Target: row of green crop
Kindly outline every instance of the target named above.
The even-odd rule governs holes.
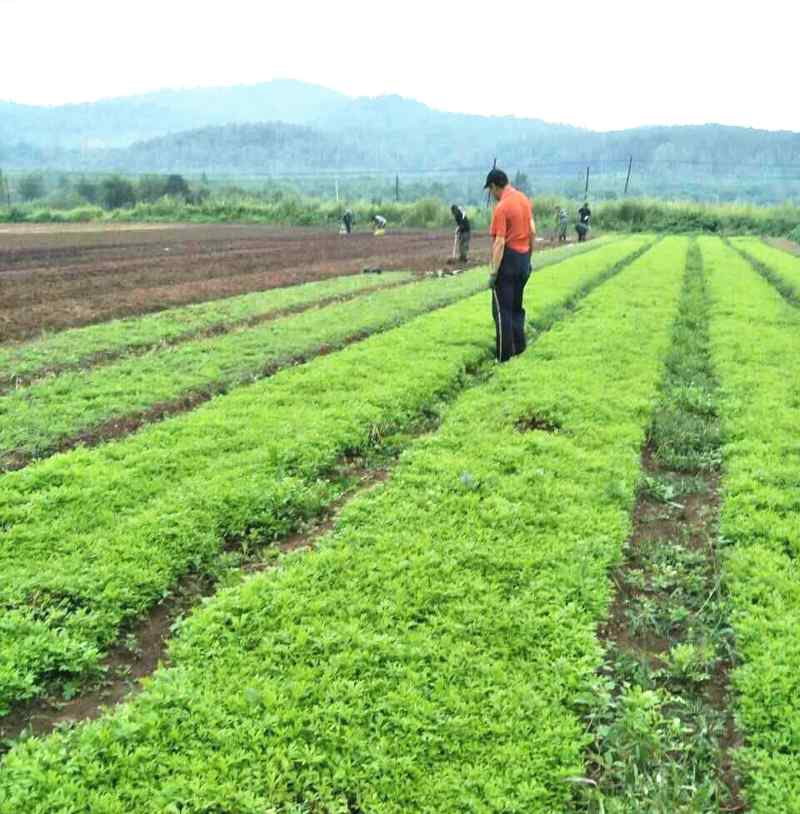
[[[116,320],[46,335],[32,342],[0,348],[0,382],[13,382],[16,378],[28,379],[50,369],[76,366],[93,357],[111,355],[177,341],[209,329],[216,329],[285,310],[313,304],[331,298],[351,296],[367,290],[413,279],[411,273],[392,272],[381,275],[357,275],[250,293],[244,295],[168,309],[155,314]]]
[[[747,777],[747,791],[755,814],[787,814],[800,811],[800,500],[800,358],[796,352],[800,344],[800,311],[785,302],[735,251],[715,239],[700,240],[712,301],[711,335],[713,360],[720,385],[725,469],[720,531],[730,547],[726,560],[727,580],[732,598],[737,649],[742,661],[734,676],[737,693],[737,720],[747,742],[739,757]]]
[[[376,287],[411,279],[411,275],[404,272],[389,272],[379,276],[371,275],[352,276],[257,292],[229,298],[168,309],[155,314],[117,320],[47,335],[35,341],[0,349],[0,383],[18,378],[28,379],[49,369],[74,366],[99,355],[112,355],[176,341],[208,329],[214,329],[279,311],[310,304],[332,297],[343,297]],[[581,252],[594,249],[613,239],[609,237],[595,240],[582,245],[548,250],[536,254],[536,265],[545,265]]]
[[[189,567],[200,564],[228,537],[255,533],[266,538],[286,531],[332,497],[336,489],[320,478],[345,450],[360,449],[386,425],[406,422],[438,393],[452,387],[461,368],[489,355],[490,335],[487,295],[482,295],[315,362],[280,373],[268,381],[241,388],[193,412],[95,450],[74,450],[0,479],[0,573],[0,604],[5,610],[0,635],[0,704],[38,694],[47,676],[79,673],[97,662],[98,646],[112,640],[121,622],[148,608]],[[574,297],[577,292],[608,271],[606,264],[551,268],[541,273],[541,294],[527,305],[533,316]]]
[[[796,303],[800,303],[800,257],[767,245],[763,241],[752,238],[736,238],[731,241],[732,245],[753,262],[761,273],[778,287],[785,296]]]
[[[592,678],[600,656],[593,630],[608,604],[607,566],[618,557],[629,528],[640,448],[658,383],[683,272],[687,241],[669,238],[585,299],[573,319],[563,321],[524,355],[501,367],[489,382],[461,396],[438,433],[416,443],[387,487],[353,501],[318,553],[289,557],[282,568],[226,590],[187,620],[171,650],[174,667],[159,671],[139,697],[102,721],[15,748],[6,759],[0,781],[0,811],[114,813],[235,811],[241,814],[333,812],[563,812],[571,790],[565,776],[580,773],[585,733],[572,705]],[[523,431],[535,416],[560,426],[557,432]],[[449,319],[444,336],[459,322]]]
[[[89,370],[68,371],[0,395],[0,464],[9,453],[34,455],[46,453],[62,440],[103,423],[171,401],[194,392],[219,391],[262,375],[264,371],[319,353],[321,349],[341,346],[351,337],[388,329],[424,312],[469,296],[485,286],[485,271],[475,270],[454,278],[434,279],[407,286],[380,290],[361,297],[253,326],[242,326],[222,336],[197,338],[175,346],[158,347],[142,355],[126,356],[107,365]]]
[[[121,622],[150,608],[186,569],[199,568],[230,538],[270,537],[284,533],[338,495],[337,487],[322,478],[344,452],[361,449],[394,425],[403,425],[458,384],[465,368],[489,356],[483,315],[471,299],[349,348],[217,399],[194,412],[159,424],[127,439],[92,450],[79,449],[0,479],[0,572],[0,605],[4,610],[0,632],[0,706],[37,694],[47,677],[79,673],[98,661],[98,647],[113,638]]]
[[[339,346],[354,335],[386,329],[427,310],[474,293],[485,285],[485,271],[475,270],[454,278],[432,279],[414,285],[375,292],[356,299],[253,326],[244,326],[223,336],[197,339],[172,347],[159,347],[143,355],[129,356],[89,371],[68,371],[0,396],[0,461],[11,454],[42,455],[61,441],[98,425],[199,391],[229,387],[291,360],[315,354],[323,347]],[[562,259],[562,271],[567,274],[595,273],[614,264],[643,244],[647,237],[633,237],[573,258],[562,252],[553,254],[552,263]],[[538,273],[530,287],[535,292],[538,288]],[[548,260],[542,255],[537,262],[546,267]]]

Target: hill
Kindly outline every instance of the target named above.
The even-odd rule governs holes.
[[[368,158],[357,147],[313,128],[277,122],[256,124],[238,124],[193,130],[137,143],[126,149],[95,154],[93,162],[93,169],[122,170],[130,172],[187,173],[215,172],[228,174],[279,173],[302,167],[307,172],[363,167]]]
[[[253,85],[189,90],[172,90],[82,105],[42,108],[0,102],[0,168],[19,170],[47,168],[72,171],[171,172],[247,175],[270,173],[296,174],[343,170],[476,177],[498,156],[503,167],[532,174],[549,188],[579,195],[588,163],[596,177],[606,175],[609,194],[622,189],[629,156],[634,157],[639,192],[668,196],[779,201],[800,196],[800,134],[715,125],[644,127],[614,132],[600,132],[528,118],[471,115],[435,110],[419,102],[394,95],[355,99],[322,87],[289,79]]]
[[[279,120],[286,123],[307,124],[316,117],[349,101],[349,97],[322,87],[292,80],[275,80],[270,82],[221,88],[207,88],[183,90],[165,90],[142,95],[54,107],[39,107],[0,102],[0,144],[16,144],[20,142],[54,151],[119,147],[177,132],[215,125],[236,124]]]

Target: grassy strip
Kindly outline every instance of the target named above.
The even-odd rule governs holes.
[[[245,194],[230,196],[215,196],[200,204],[185,204],[174,199],[166,199],[153,203],[140,202],[134,207],[108,211],[89,205],[69,210],[49,208],[45,202],[34,202],[0,210],[0,222],[153,222],[208,223],[231,222],[311,225],[338,224],[344,207],[336,201],[312,197],[290,196],[276,202]],[[712,233],[771,235],[784,237],[796,230],[800,221],[800,207],[788,203],[772,206],[742,203],[718,203],[648,198],[636,196],[612,201],[596,201],[592,207],[594,228],[609,231],[634,231],[683,233],[702,231]],[[351,200],[350,205],[356,214],[357,224],[367,224],[375,213],[383,213],[392,226],[448,228],[453,222],[447,201],[439,199],[422,199],[414,202],[383,202],[378,204],[363,200]],[[572,211],[574,200],[551,194],[535,196],[535,204],[540,223],[548,222],[555,207],[565,205]],[[488,227],[490,212],[484,207],[468,207],[474,229]]]
[[[728,241],[762,276],[775,286],[784,298],[794,305],[800,306],[800,259],[784,251],[769,246],[761,240],[753,238],[736,238]]]
[[[111,812],[204,811],[270,812],[561,812],[570,792],[564,777],[579,770],[586,735],[570,704],[591,679],[599,654],[593,631],[608,602],[607,565],[617,557],[627,530],[638,468],[638,454],[659,380],[687,242],[668,238],[613,280],[588,296],[574,318],[560,323],[528,352],[458,400],[438,433],[414,445],[389,485],[352,502],[319,553],[287,558],[284,567],[221,593],[187,621],[172,649],[175,668],[158,672],[138,699],[100,722],[19,746],[7,756],[0,780],[0,811],[65,812],[72,808]],[[557,432],[526,429],[546,419]]]
[[[800,314],[754,274],[746,261],[718,240],[700,240],[713,302],[711,333],[713,360],[721,384],[725,471],[721,531],[730,546],[725,562],[725,572],[733,604],[733,620],[739,654],[743,663],[733,676],[739,697],[737,719],[748,743],[739,755],[747,778],[746,788],[754,813],[800,812],[800,635],[800,448],[796,437],[800,423],[800,359],[790,350],[800,332]]]
[[[289,309],[311,305],[330,298],[353,296],[361,292],[399,282],[413,280],[413,275],[405,272],[392,272],[382,275],[357,275],[256,292],[234,297],[165,310],[155,314],[130,318],[59,332],[28,343],[0,349],[0,384],[31,379],[51,370],[77,366],[93,360],[136,350],[148,349],[160,344],[173,344],[205,331],[235,324]]]
[[[83,673],[98,662],[98,648],[113,639],[122,622],[148,609],[186,569],[203,565],[230,538],[263,540],[283,534],[336,497],[336,486],[322,479],[343,454],[373,445],[392,427],[404,424],[461,382],[460,370],[488,356],[490,327],[484,294],[343,351],[237,391],[200,409],[96,450],[77,450],[4,477],[0,483],[0,525],[5,530],[0,545],[0,604],[5,610],[0,635],[0,705],[40,694],[48,677]],[[541,292],[528,307],[533,314],[566,299],[592,279],[590,265],[541,275]]]
[[[606,663],[593,693],[587,696],[593,742],[589,750],[591,781],[582,786],[577,809],[618,814],[739,811],[743,809],[727,746],[735,740],[726,682],[733,648],[726,595],[722,588],[717,529],[717,471],[720,461],[720,437],[716,385],[709,356],[708,305],[701,255],[695,242],[688,253],[686,279],[661,393],[643,459],[643,472],[634,514],[634,532],[626,548],[626,561],[613,575],[618,592],[603,637],[607,643]]]
[[[47,454],[64,441],[113,420],[119,420],[198,392],[218,392],[281,366],[332,347],[340,347],[353,336],[383,330],[403,322],[416,315],[474,293],[485,286],[485,272],[479,269],[454,278],[426,281],[414,286],[376,292],[354,300],[236,331],[220,337],[206,338],[122,360],[88,372],[69,372],[0,397],[0,464],[10,465],[17,460]],[[646,238],[635,237],[559,264],[559,274],[593,274],[614,264],[645,243]],[[535,293],[540,277],[536,274],[530,288]]]

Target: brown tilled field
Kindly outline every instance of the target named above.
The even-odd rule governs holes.
[[[452,250],[452,231],[415,230],[391,232],[378,239],[366,231],[343,237],[330,230],[247,225],[152,225],[144,226],[0,226],[0,342],[25,339],[46,331],[100,322],[114,318],[156,311],[167,307],[215,299],[336,276],[361,273],[365,267],[427,271],[443,268]],[[474,234],[471,253],[473,264],[489,261],[489,236]]]

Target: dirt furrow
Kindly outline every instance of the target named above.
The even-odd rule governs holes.
[[[592,742],[587,752],[588,775],[576,785],[576,810],[596,813],[613,810],[618,813],[699,811],[721,813],[747,810],[732,757],[741,740],[733,721],[729,675],[736,657],[720,563],[719,509],[720,433],[708,343],[708,307],[702,261],[697,245],[693,243],[688,258],[686,283],[674,332],[662,393],[642,456],[642,471],[633,518],[633,531],[625,547],[623,563],[611,574],[616,593],[606,623],[597,631],[606,655],[585,711]]]

